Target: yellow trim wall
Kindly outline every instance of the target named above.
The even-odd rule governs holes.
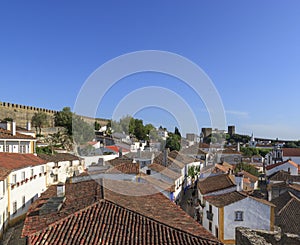
[[[275,216],[275,207],[271,206],[270,209],[270,231],[274,231]]]
[[[224,207],[220,207],[222,208],[219,208],[219,238],[222,242],[224,239]]]

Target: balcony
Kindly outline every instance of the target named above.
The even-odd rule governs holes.
[[[207,214],[207,219],[211,221],[213,220],[213,213],[212,213],[208,211],[206,212]]]

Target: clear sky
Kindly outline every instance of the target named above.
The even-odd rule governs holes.
[[[300,1],[251,0],[247,1],[136,1],[0,1],[0,101],[9,102],[59,110],[66,106],[73,107],[80,89],[90,74],[107,61],[125,53],[142,50],[163,50],[173,52],[183,56],[200,66],[210,77],[221,97],[226,113],[227,124],[235,124],[238,133],[249,134],[253,132],[256,136],[289,139],[300,139],[300,115],[299,111],[300,91]],[[111,88],[99,105],[97,116],[110,118],[120,100],[133,91],[144,86],[161,86],[172,90],[184,99],[194,112],[199,122],[199,127],[210,126],[210,121],[203,102],[184,84],[176,79],[165,75],[144,73],[131,76],[121,80]],[[146,108],[134,115],[158,126],[163,124],[173,131],[177,117],[162,109]]]

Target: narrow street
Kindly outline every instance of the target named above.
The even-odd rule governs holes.
[[[187,189],[182,198],[180,205],[183,210],[193,218],[195,218],[195,213],[194,208],[197,201],[197,193],[196,189],[190,188],[191,189]],[[195,195],[193,197],[193,191]]]

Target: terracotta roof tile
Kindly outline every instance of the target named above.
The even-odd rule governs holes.
[[[26,167],[39,165],[47,163],[46,162],[46,161],[38,157],[33,154],[10,153],[9,153],[0,153],[0,167],[4,168],[11,171],[11,170],[15,170],[20,169]]]
[[[2,181],[10,174],[11,170],[4,168],[0,166],[0,181]]]
[[[300,157],[300,148],[282,148],[283,152],[283,156],[286,157]]]
[[[133,159],[131,158],[125,157],[127,156],[121,156],[123,157],[118,157],[114,159],[107,161],[108,163],[109,164],[113,166],[115,166],[126,163],[132,163],[133,161]]]
[[[219,174],[221,175],[211,176],[210,176],[202,180],[202,179],[198,181],[198,187],[200,191],[202,194],[206,194],[220,190],[221,190],[229,188],[236,186],[230,178],[228,174]]]
[[[139,173],[139,169],[140,167],[139,163],[123,163],[114,166],[110,168],[106,171],[106,173],[115,174],[122,174],[120,173],[127,174],[133,174],[137,175]]]
[[[66,183],[66,199],[61,210],[48,215],[40,215],[39,210],[43,204],[51,197],[55,196],[56,190],[56,186],[51,186],[31,207],[27,215],[24,225],[23,232],[23,236],[28,236],[32,244],[73,244],[79,241],[83,244],[97,244],[101,241],[110,244],[135,244],[136,239],[140,239],[138,244],[219,244],[217,240],[199,224],[189,216],[178,206],[170,201],[161,193],[156,191],[149,195],[147,191],[154,191],[153,187],[146,184],[120,181],[104,180],[102,189],[95,181],[87,181],[76,183]]]
[[[105,200],[101,200],[95,204],[88,207],[73,214],[62,220],[51,225],[42,231],[29,237],[29,243],[32,244],[109,244],[154,244],[160,245],[163,244],[177,245],[188,244],[219,244],[218,242],[205,239],[201,237],[194,236],[186,232],[181,231],[161,223],[148,217],[111,202]]]
[[[252,183],[256,183],[254,182],[258,181],[258,177],[253,175],[246,171],[242,170],[241,172],[244,176],[244,178],[248,178]]]
[[[279,171],[269,176],[269,180],[272,181],[276,181],[293,182],[300,182],[300,176],[298,175],[299,176],[294,175],[290,175],[290,173],[280,170],[282,171]]]
[[[271,201],[276,205],[275,212],[275,224],[281,227],[282,231],[288,233],[300,234],[300,199],[298,198],[290,192],[285,192],[285,193],[281,195],[273,200]]]
[[[216,207],[223,207],[239,201],[243,199],[247,198],[247,196],[239,192],[235,191],[233,192],[227,193],[219,195],[211,196],[206,196],[205,198],[208,202]]]

